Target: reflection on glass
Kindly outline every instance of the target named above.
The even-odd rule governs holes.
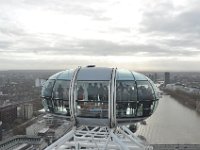
[[[53,97],[54,99],[58,99],[69,100],[69,91],[70,81],[61,80],[57,80],[53,89]]]
[[[48,101],[44,98],[42,101],[42,104],[46,112],[47,111],[48,113],[49,110],[47,102]]]
[[[137,81],[138,95],[138,99],[141,100],[155,100],[155,95],[153,89],[151,85],[148,81]]]
[[[62,80],[57,80],[55,83],[53,90],[53,97],[54,111],[55,113],[62,114],[70,115],[69,112],[69,93],[70,81]]]
[[[103,118],[107,118],[108,116],[108,90],[109,82],[107,81],[79,81],[77,82],[76,91],[76,99],[77,111],[77,115],[83,117],[88,117]]]
[[[137,114],[137,116],[142,116],[140,115],[144,116],[148,116],[152,113],[151,112],[153,106],[153,102],[151,101],[142,101],[140,102],[139,102]]]
[[[142,103],[138,103],[137,110],[137,115],[138,117],[143,116],[143,104]]]
[[[117,118],[126,117],[131,117],[135,116],[136,109],[137,105],[137,93],[136,86],[134,81],[117,81],[116,92],[116,102]]]
[[[158,89],[155,85],[152,80],[148,79],[152,86],[155,94],[156,99],[158,100],[159,98],[159,94]]]
[[[80,84],[80,87],[78,89],[78,100],[83,100],[84,98],[84,90],[82,86]]]
[[[42,103],[45,109],[46,110],[53,113],[54,112],[53,105],[51,98],[46,98],[42,101],[44,102]]]
[[[152,110],[154,106],[153,107],[153,102],[155,99],[155,94],[153,89],[150,83],[148,82],[150,81],[137,81],[138,95],[138,100],[139,100],[137,112],[137,116],[149,116],[152,112]]]
[[[55,80],[47,80],[44,85],[42,89],[42,97],[51,97],[52,93],[52,91]]]
[[[153,107],[151,111],[151,113],[155,112],[156,109],[158,105],[159,101],[157,99],[155,102],[154,100],[154,104]]]

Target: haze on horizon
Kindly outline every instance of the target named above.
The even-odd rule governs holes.
[[[124,68],[141,71],[200,71],[200,18],[200,1],[196,0],[143,0],[84,0],[76,0],[72,1],[68,0],[7,0],[0,0],[0,70],[35,69],[60,69],[73,68],[79,66],[85,66],[89,64],[94,64],[98,66],[103,66]]]

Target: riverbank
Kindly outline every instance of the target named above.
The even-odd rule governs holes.
[[[200,95],[195,95],[186,93],[182,91],[178,90],[172,91],[174,90],[164,89],[163,87],[162,91],[166,93],[167,94],[168,94],[174,98],[182,104],[188,107],[197,111],[198,112],[200,112]]]
[[[164,93],[162,97],[160,98],[158,106],[154,114],[146,120],[147,124],[148,125],[139,125],[137,130],[135,134],[140,135],[146,138],[147,141],[151,144],[200,144],[200,135],[198,131],[200,130],[200,113],[198,113],[192,109],[183,105],[177,100],[171,96]]]

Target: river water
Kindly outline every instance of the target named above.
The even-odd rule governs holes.
[[[146,120],[147,124],[146,125],[138,124],[138,130],[136,133],[137,135],[141,135],[145,137],[147,141],[151,144],[200,144],[200,114],[193,110],[183,105],[170,96],[168,95],[162,95],[164,96],[160,99],[159,104],[156,111],[151,117]]]

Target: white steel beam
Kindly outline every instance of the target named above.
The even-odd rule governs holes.
[[[55,150],[67,141],[72,138],[74,134],[74,130],[73,129],[70,131],[65,135],[58,140],[56,141],[45,149],[46,150]]]
[[[74,128],[64,136],[44,150],[64,150],[73,148],[74,149],[79,149],[83,148],[90,149],[96,149],[100,150],[113,149],[127,150],[131,149],[136,150],[140,150],[149,149],[150,147],[144,145],[138,137],[137,139],[128,128],[124,127],[118,127],[114,129],[110,129],[106,127],[98,127],[90,128],[86,126],[83,126],[79,128]]]

